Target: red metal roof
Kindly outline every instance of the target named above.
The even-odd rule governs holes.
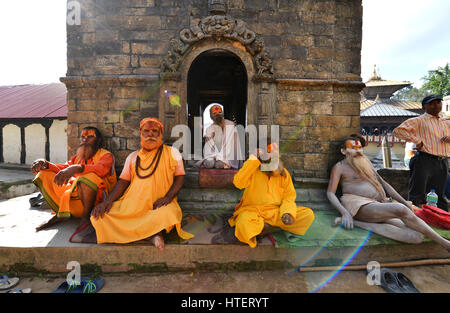
[[[52,84],[36,85],[4,86],[0,86],[0,118],[41,118],[46,117],[50,118],[61,117],[67,117],[67,103],[66,98],[67,90],[64,84],[60,83],[50,83]]]

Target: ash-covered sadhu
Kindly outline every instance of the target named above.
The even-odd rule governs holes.
[[[235,176],[233,182],[238,189],[245,189],[244,193],[240,202],[236,207],[233,215],[228,221],[231,227],[235,227],[235,236],[242,242],[246,243],[253,248],[257,246],[257,236],[262,236],[270,232],[270,226],[275,227],[292,233],[298,235],[304,235],[314,220],[314,212],[309,208],[296,205],[295,201],[297,195],[289,172],[284,168],[282,160],[279,157],[279,150],[276,143],[272,143],[266,147],[266,152],[261,149],[256,149],[243,166]]]
[[[346,157],[332,167],[327,193],[327,197],[333,206],[343,216],[335,219],[335,224],[342,224],[345,229],[352,229],[354,225],[374,232],[380,235],[399,241],[409,243],[421,243],[426,236],[450,251],[450,242],[441,236],[422,220],[414,214],[415,208],[412,203],[407,201],[389,184],[377,173],[369,159],[364,156],[363,149],[366,143],[364,138],[358,134],[353,134],[343,140],[339,148],[340,153]],[[336,196],[337,187],[340,183],[342,190],[342,195],[340,199]]]
[[[77,242],[120,243],[128,243],[148,238],[157,247],[161,249],[165,246],[161,230],[171,231],[175,227],[179,237],[186,240],[194,236],[181,229],[182,212],[177,200],[177,195],[183,185],[185,172],[180,152],[175,148],[163,144],[162,136],[164,127],[157,118],[146,118],[141,121],[140,126],[141,149],[133,152],[128,156],[117,184],[105,201],[95,207],[90,218],[93,228],[89,227],[75,236],[72,241]]]
[[[80,226],[89,220],[90,213],[96,204],[100,203],[103,199],[113,188],[116,183],[116,175],[114,167],[114,158],[112,154],[101,147],[103,139],[99,130],[94,127],[85,127],[82,131],[80,137],[80,143],[77,150],[77,154],[64,164],[55,164],[44,159],[39,159],[33,162],[31,169],[34,174],[37,174],[33,182],[38,187],[47,203],[56,214],[51,220],[36,228],[37,231],[44,229],[64,219],[72,216],[81,219]]]

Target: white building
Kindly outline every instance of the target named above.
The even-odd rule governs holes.
[[[61,83],[52,83],[54,84],[36,85],[4,86],[0,86],[0,163],[23,164],[31,164],[36,158],[44,158],[55,163],[63,163],[67,161],[67,104],[66,97],[67,91],[65,85]]]

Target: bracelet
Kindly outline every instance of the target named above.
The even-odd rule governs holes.
[[[81,173],[82,172],[84,172],[85,168],[86,167],[82,164],[79,165],[82,167]]]

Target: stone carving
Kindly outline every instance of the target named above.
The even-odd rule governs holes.
[[[255,32],[247,28],[246,24],[241,20],[235,19],[226,15],[211,15],[204,18],[192,20],[190,28],[183,29],[180,33],[180,39],[172,39],[167,56],[163,60],[161,67],[161,72],[176,72],[184,55],[194,43],[208,38],[212,38],[216,40],[226,39],[239,41],[252,56],[258,72],[255,78],[269,78],[273,76],[272,62],[268,53],[265,50],[263,38],[257,38]]]
[[[225,15],[226,11],[226,1],[222,0],[208,0],[208,5],[210,14],[213,15],[219,15],[217,14]]]

